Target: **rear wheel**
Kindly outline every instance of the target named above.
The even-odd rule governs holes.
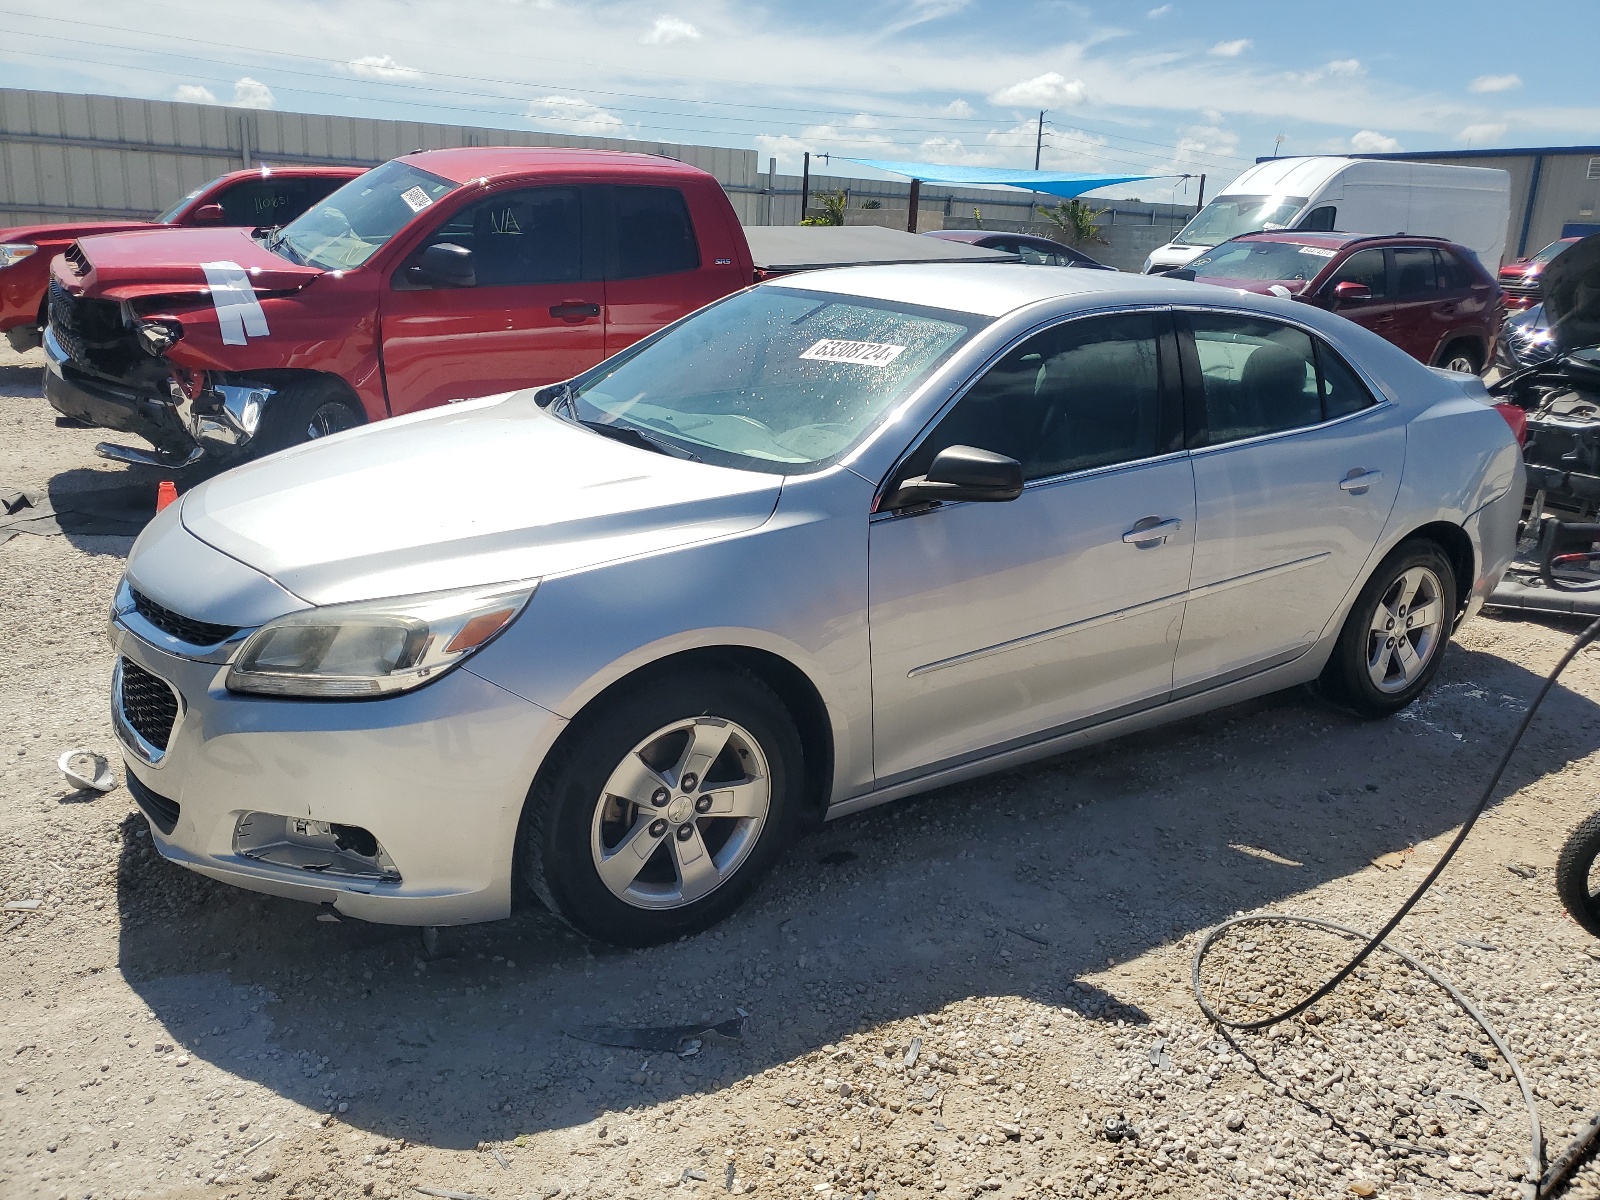
[[[1595,813],[1579,826],[1568,839],[1559,857],[1556,870],[1557,891],[1562,903],[1578,924],[1595,936],[1600,938],[1600,813]]]
[[[1456,615],[1456,583],[1452,565],[1434,542],[1416,540],[1403,543],[1379,565],[1356,599],[1320,681],[1329,696],[1366,716],[1384,716],[1408,706],[1426,687],[1439,667]]]
[[[338,383],[327,379],[308,379],[291,383],[277,390],[264,409],[252,446],[258,457],[365,424],[366,418],[360,407]]]
[[[748,895],[785,845],[801,807],[803,756],[795,725],[778,697],[758,679],[742,673],[701,671],[646,680],[582,720],[535,783],[522,823],[521,870],[528,886],[552,911],[584,934],[619,945],[647,946],[705,929],[725,917]]]
[[[1466,341],[1458,341],[1450,344],[1440,353],[1437,365],[1443,369],[1476,375],[1481,372],[1483,365],[1481,353],[1473,343]]]

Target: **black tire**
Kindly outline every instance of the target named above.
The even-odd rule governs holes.
[[[1383,560],[1363,587],[1349,613],[1320,681],[1324,694],[1361,715],[1371,717],[1387,716],[1407,706],[1428,686],[1439,667],[1456,619],[1456,580],[1451,563],[1436,543],[1418,539],[1405,541]],[[1430,599],[1438,604],[1439,622],[1424,646],[1419,627],[1409,626],[1393,605],[1401,579],[1413,571],[1428,573]],[[1407,677],[1397,645],[1403,639],[1420,662],[1415,674]],[[1394,626],[1378,637],[1379,606],[1386,601]],[[1379,672],[1385,676],[1383,687],[1374,676]]]
[[[582,716],[543,768],[530,791],[519,834],[519,874],[524,885],[551,911],[584,935],[620,946],[645,947],[699,932],[724,919],[746,898],[791,839],[803,811],[804,757],[796,725],[779,697],[760,680],[743,672],[697,669],[645,679]],[[671,807],[661,807],[664,789],[655,787],[649,808],[608,798],[607,786],[649,739],[668,727],[698,718],[731,723],[729,750],[710,764],[699,783],[672,773],[684,763],[656,768],[670,785]],[[755,762],[763,761],[767,793],[765,817],[755,830],[733,818],[701,817],[679,807],[703,799],[717,788],[711,777],[751,761],[750,753],[740,750],[746,736],[755,742]],[[660,889],[661,895],[630,899],[603,880],[597,858],[621,850],[623,840],[657,825],[670,831],[647,844],[654,847],[637,861],[635,887]],[[697,827],[694,845],[711,851],[711,865],[720,872],[717,856],[726,856],[728,873],[697,898],[687,899],[687,871],[679,860],[686,825]],[[649,745],[673,754],[672,735]],[[617,838],[607,847],[607,830]]]
[[[366,423],[366,416],[360,405],[339,382],[329,379],[306,379],[296,381],[279,388],[266,404],[250,448],[257,458]]]
[[[1563,847],[1556,866],[1556,886],[1561,902],[1577,923],[1594,936],[1600,937],[1600,877],[1596,873],[1596,865],[1600,860],[1600,812],[1596,812],[1577,827]]]
[[[1447,369],[1459,370],[1474,375],[1481,375],[1484,364],[1482,352],[1474,342],[1465,339],[1452,342],[1443,348],[1439,354],[1435,366]]]

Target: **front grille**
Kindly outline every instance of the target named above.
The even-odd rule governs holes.
[[[77,364],[92,367],[94,351],[111,352],[125,359],[138,352],[131,333],[123,324],[120,307],[116,302],[74,295],[52,276],[48,293],[48,312],[50,326],[63,351]]]
[[[167,749],[170,736],[178,715],[178,701],[175,693],[164,681],[125,657],[121,662],[121,692],[119,703],[124,718],[129,726],[150,744],[163,751]]]
[[[75,362],[87,363],[87,351],[78,328],[76,309],[76,299],[59,282],[52,278],[49,286],[48,299],[49,324],[62,350]]]
[[[125,771],[127,786],[140,808],[151,822],[164,834],[170,835],[175,828],[181,811],[179,804],[149,789],[130,771]]]
[[[1502,283],[1502,290],[1508,298],[1522,299],[1537,301],[1540,294],[1539,284],[1510,284]]]
[[[197,647],[207,647],[217,645],[237,633],[240,627],[202,622],[184,616],[152,600],[136,589],[130,589],[136,611],[152,625],[178,640]]]

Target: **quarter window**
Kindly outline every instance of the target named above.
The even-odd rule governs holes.
[[[619,186],[612,189],[615,238],[615,265],[612,278],[627,279],[665,275],[699,268],[700,259],[692,222],[683,194],[675,188],[635,186]]]
[[[1438,284],[1441,290],[1457,291],[1469,289],[1472,284],[1472,276],[1465,264],[1456,256],[1448,251],[1435,250],[1438,275]]]
[[[1022,464],[1025,479],[1033,480],[1151,457],[1170,449],[1162,432],[1162,395],[1157,316],[1149,312],[1072,321],[1034,336],[1012,350],[966,393],[914,455],[906,474],[923,474],[938,451],[953,445],[970,445],[1012,457]]]
[[[578,188],[570,187],[547,187],[509,191],[493,195],[463,208],[429,238],[426,245],[449,242],[471,249],[478,286],[505,286],[574,281],[581,278],[581,212]]]
[[[1436,292],[1438,287],[1433,249],[1425,247],[1413,247],[1394,249],[1398,298],[1413,299],[1428,296]]]
[[[1379,249],[1366,249],[1358,252],[1350,257],[1337,269],[1330,282],[1330,286],[1342,282],[1354,282],[1364,284],[1370,289],[1374,300],[1388,297],[1387,274],[1383,250]]]
[[[1295,227],[1300,230],[1311,231],[1331,231],[1336,228],[1337,210],[1335,205],[1325,205],[1311,210]]]
[[[1370,407],[1375,400],[1354,372],[1332,349],[1301,330],[1265,320],[1224,314],[1190,313],[1188,319],[1193,335],[1205,425],[1198,444],[1217,444],[1316,425]]]

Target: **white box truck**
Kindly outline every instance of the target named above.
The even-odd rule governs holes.
[[[1504,170],[1395,160],[1323,156],[1274,159],[1256,164],[1209,202],[1172,241],[1154,250],[1143,265],[1146,274],[1180,268],[1211,247],[1244,233],[1275,229],[1299,229],[1371,234],[1406,234],[1444,237],[1474,251],[1491,275],[1497,273],[1504,250],[1509,216],[1509,174]]]

